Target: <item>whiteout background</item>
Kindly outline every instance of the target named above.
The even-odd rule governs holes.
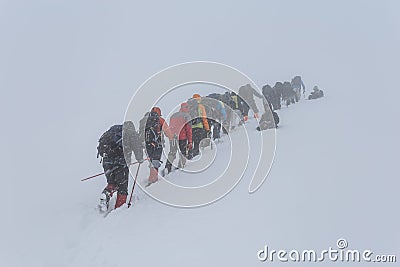
[[[351,249],[371,249],[378,253],[396,254],[400,247],[398,204],[398,159],[400,126],[398,120],[400,114],[398,81],[400,36],[399,4],[395,1],[273,1],[242,3],[203,1],[195,3],[181,2],[150,2],[139,4],[127,1],[4,1],[0,2],[0,27],[1,149],[2,213],[0,223],[0,266],[254,266],[266,264],[257,261],[256,252],[266,244],[277,249],[323,249],[334,245],[338,237],[346,237]],[[111,125],[122,121],[125,109],[135,89],[152,74],[171,65],[192,60],[211,60],[231,65],[247,74],[261,86],[301,74],[309,91],[315,83],[326,92],[327,97],[319,101],[304,102],[279,112],[283,126],[278,132],[278,147],[274,166],[265,184],[256,194],[248,195],[246,190],[251,177],[246,177],[234,191],[216,204],[199,209],[176,209],[162,205],[145,196],[130,210],[122,209],[103,219],[92,209],[105,182],[103,178],[83,184],[79,179],[102,170],[95,156],[98,137]],[[186,179],[178,174],[173,179]]]

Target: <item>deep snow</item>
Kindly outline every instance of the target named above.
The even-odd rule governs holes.
[[[396,165],[390,163],[396,153],[389,143],[372,141],[381,140],[388,133],[364,123],[370,119],[350,121],[343,110],[337,109],[335,98],[327,92],[327,98],[311,101],[303,100],[297,104],[280,110],[281,124],[277,131],[278,143],[274,165],[264,185],[255,194],[248,194],[249,177],[245,176],[236,188],[224,198],[209,206],[192,209],[173,208],[159,203],[138,190],[134,193],[139,197],[130,209],[125,206],[119,210],[114,211],[106,218],[100,217],[95,208],[99,194],[105,183],[103,176],[81,184],[78,179],[70,184],[71,188],[60,193],[60,198],[53,205],[45,204],[46,212],[40,212],[40,218],[34,215],[39,213],[33,209],[27,211],[35,228],[24,235],[24,243],[30,250],[2,250],[8,252],[2,261],[13,262],[13,266],[35,266],[110,266],[136,265],[147,266],[254,266],[262,264],[257,259],[256,253],[266,245],[281,249],[322,249],[335,245],[336,239],[345,236],[352,248],[367,248],[383,253],[397,253],[393,248],[398,247],[398,222],[395,212],[398,180],[391,174]],[[179,171],[168,176],[168,180],[196,185],[203,179],[201,175],[185,175]],[[224,135],[224,142],[218,144],[218,158],[227,157],[229,142]],[[249,121],[249,134],[259,134],[255,129],[255,119]],[[142,168],[139,181],[143,183],[149,168]],[[62,199],[74,190],[74,198]],[[385,225],[385,229],[376,229],[376,225]],[[385,151],[385,157],[376,156]]]

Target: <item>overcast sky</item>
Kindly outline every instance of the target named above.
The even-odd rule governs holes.
[[[177,63],[196,60],[210,60],[232,65],[247,74],[260,85],[290,78],[295,74],[302,74],[307,85],[312,86],[315,82],[325,87],[352,82],[357,85],[359,79],[367,79],[373,82],[390,79],[396,74],[400,36],[400,20],[397,15],[400,5],[395,1],[246,1],[237,4],[230,1],[147,1],[138,5],[135,1],[4,1],[0,2],[0,28],[1,32],[0,53],[0,84],[6,98],[6,110],[17,103],[28,106],[29,110],[46,117],[67,119],[75,117],[71,107],[81,115],[95,106],[94,102],[107,100],[115,103],[128,96],[148,77],[161,69]],[[120,112],[126,107],[122,101]],[[98,110],[101,117],[105,110]],[[40,113],[43,108],[50,112]],[[333,85],[332,79],[339,83]]]

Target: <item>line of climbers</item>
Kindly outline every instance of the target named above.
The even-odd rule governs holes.
[[[240,87],[237,94],[233,92],[227,92],[223,94],[214,93],[202,98],[199,94],[194,94],[191,99],[181,103],[179,111],[171,115],[169,125],[162,116],[161,109],[155,106],[139,121],[139,131],[137,132],[133,123],[129,120],[122,125],[114,125],[99,138],[98,153],[102,158],[103,167],[107,181],[107,185],[101,194],[99,207],[101,211],[108,210],[109,201],[113,194],[117,191],[116,209],[126,202],[128,191],[129,164],[133,152],[137,162],[143,163],[143,149],[145,149],[150,170],[147,184],[152,184],[158,180],[158,174],[163,162],[161,160],[165,137],[169,140],[170,148],[164,170],[168,173],[172,171],[173,163],[178,156],[177,168],[183,168],[187,161],[199,155],[201,147],[206,147],[210,145],[210,139],[217,140],[221,137],[221,132],[227,134],[236,127],[243,125],[248,119],[250,109],[252,110],[255,118],[259,119],[258,131],[277,127],[279,122],[279,116],[274,110],[281,109],[281,101],[285,102],[287,106],[300,100],[301,88],[305,94],[305,87],[300,77],[296,76],[291,83],[287,82],[282,83],[277,82],[273,88],[266,84],[262,89],[262,95],[248,84]],[[262,99],[265,111],[260,118],[258,109],[254,97]],[[317,98],[318,91],[314,90],[309,99]]]
[[[281,109],[282,104],[286,105],[287,107],[292,104],[294,104],[300,100],[302,93],[305,99],[305,91],[306,89],[301,77],[302,76],[296,76],[290,81],[280,82],[276,82],[272,88],[269,84],[262,86],[262,92],[266,99],[272,106],[273,110],[277,110]],[[313,91],[308,97],[308,100],[320,98],[324,96],[323,91],[318,88],[318,86],[314,86]]]

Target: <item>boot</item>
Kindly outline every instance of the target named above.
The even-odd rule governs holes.
[[[105,212],[108,210],[109,206],[109,201],[113,194],[116,190],[115,186],[112,184],[108,184],[104,189],[100,197],[100,202],[98,206],[100,212]]]
[[[108,192],[110,197],[112,197],[114,192],[115,192],[117,188],[112,184],[107,184],[107,185],[103,191],[103,192],[106,191]]]
[[[168,175],[171,171],[172,165],[170,161],[167,161],[166,165],[165,166],[165,170],[166,168]]]
[[[178,163],[178,169],[183,169],[186,163],[186,158],[182,155],[180,155],[180,159]]]
[[[117,199],[115,205],[115,209],[119,208],[121,206],[126,203],[127,197],[127,195],[119,194],[117,194]]]
[[[100,197],[100,202],[98,206],[100,212],[102,213],[107,212],[109,207],[109,203],[111,196],[110,192],[104,189]]]
[[[151,167],[150,170],[150,174],[148,180],[148,184],[151,184],[158,181],[158,169]]]

